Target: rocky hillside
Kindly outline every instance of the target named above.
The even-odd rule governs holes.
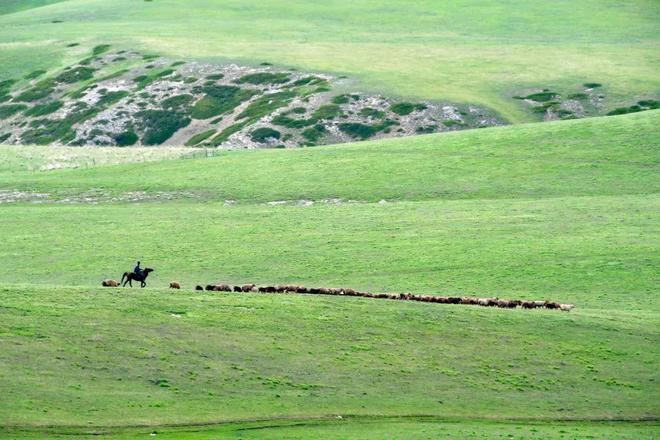
[[[0,84],[0,142],[12,144],[97,145],[178,145],[232,148],[285,147],[309,146],[498,125],[504,122],[486,109],[474,106],[432,102],[408,102],[377,95],[350,92],[349,78],[279,69],[269,65],[255,67],[176,62],[131,51],[114,51],[107,45],[94,47],[92,56],[59,72],[36,71],[21,80],[8,80]]]

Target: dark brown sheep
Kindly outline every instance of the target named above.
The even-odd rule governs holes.
[[[349,289],[343,289],[344,293],[344,295],[351,296],[355,296],[355,290],[353,289],[347,288]]]
[[[545,307],[549,309],[558,309],[560,308],[560,304],[555,302],[547,301],[545,303]]]
[[[319,294],[326,295],[330,294],[330,290],[326,288],[319,288],[318,291]]]
[[[181,288],[180,283],[176,282],[177,281],[173,281],[169,284],[169,288],[172,289],[179,289]]]
[[[109,279],[105,279],[107,280],[102,281],[102,286],[105,287],[117,287],[119,286],[119,282],[115,280]]]
[[[254,290],[256,286],[255,284],[246,284],[241,287],[242,292],[249,292],[254,291]]]
[[[242,292],[241,286],[233,286],[233,291],[236,292]]]
[[[535,302],[533,301],[522,301],[522,308],[527,309],[532,309],[536,307]]]
[[[215,288],[215,286],[211,284],[207,284],[209,285],[206,285],[205,290],[208,291],[213,291]]]
[[[258,288],[258,292],[262,293],[266,293],[267,292],[266,287],[261,286],[261,287]]]
[[[309,292],[309,289],[306,287],[302,286],[298,286],[296,290],[297,293],[305,294]]]
[[[195,290],[199,291],[203,291],[204,289],[204,287],[200,285],[196,285]]]

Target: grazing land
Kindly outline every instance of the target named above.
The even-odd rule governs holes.
[[[660,301],[656,292],[660,274],[660,76],[660,3],[652,0],[560,0],[352,1],[294,2],[282,0],[7,0],[0,3],[0,145],[0,171],[0,439],[385,439],[651,439],[660,437]],[[218,292],[193,289],[210,283],[344,287],[362,291],[552,301],[576,306],[569,312],[544,309],[509,309],[343,296]],[[144,288],[101,287],[101,280],[118,279],[138,261],[154,270]],[[173,280],[183,288],[167,289]]]
[[[41,172],[0,170],[2,191],[47,192],[48,198],[2,204],[2,279],[0,382],[10,399],[2,399],[0,413],[7,438],[66,438],[70,434],[106,432],[120,439],[155,432],[175,438],[210,438],[227,432],[242,438],[376,438],[384,432],[403,438],[467,437],[574,438],[650,438],[657,435],[659,304],[656,298],[658,204],[656,110],[632,115],[495,128],[314,149],[228,152],[215,158],[126,164]],[[570,313],[547,310],[511,310],[340,297],[194,292],[195,283],[294,283],[380,291],[551,299],[577,305]],[[128,269],[137,254],[156,271],[147,290],[91,287]],[[120,195],[139,191],[144,199],[132,204]],[[181,291],[164,290],[174,278],[184,284]],[[149,200],[150,194],[171,193],[171,200]],[[604,419],[646,422],[609,424]],[[104,195],[87,201],[91,190]],[[282,417],[292,420],[241,421]],[[462,181],[458,175],[483,177]]]

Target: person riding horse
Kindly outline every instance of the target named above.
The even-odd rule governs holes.
[[[146,268],[143,270],[140,266],[140,261],[138,261],[137,264],[133,270],[133,272],[125,272],[122,277],[120,284],[125,287],[128,283],[132,288],[132,281],[136,281],[140,282],[140,287],[146,287],[146,280],[150,272],[155,270],[151,268]]]

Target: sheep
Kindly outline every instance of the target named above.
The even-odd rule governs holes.
[[[200,285],[197,285],[195,288],[195,290],[199,291],[203,291],[204,289],[204,287]]]
[[[560,304],[555,302],[547,301],[545,303],[545,307],[549,309],[558,309],[560,308]]]
[[[172,289],[179,289],[181,288],[180,283],[176,282],[177,281],[173,281],[169,284],[169,288]]]
[[[563,311],[570,312],[571,310],[574,306],[570,304],[559,304],[559,307],[561,311]]]
[[[241,286],[233,286],[233,291],[236,292],[242,292]]]
[[[119,286],[119,282],[115,280],[109,279],[105,279],[107,280],[102,281],[102,286],[105,287],[117,287]]]
[[[522,308],[527,309],[532,309],[536,307],[535,302],[533,301],[522,301]]]
[[[255,290],[256,285],[254,284],[246,284],[241,287],[242,292],[250,292]]]

